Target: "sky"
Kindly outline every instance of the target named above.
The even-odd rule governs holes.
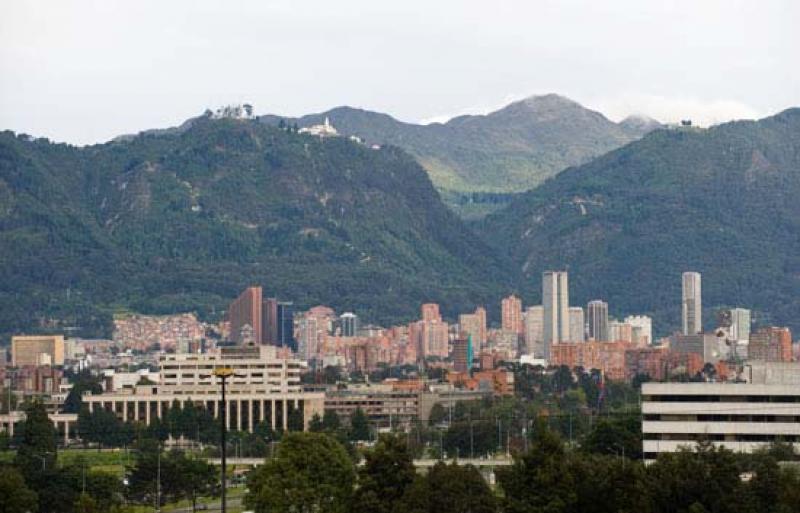
[[[425,0],[377,1],[260,0],[256,1],[158,0],[113,1],[34,0],[1,2],[0,9],[0,128],[75,144],[89,144],[150,128],[173,126],[188,118],[225,104],[252,103],[257,114],[301,115],[346,105],[384,112],[407,122],[443,121],[454,115],[487,113],[517,99],[542,93],[561,93],[617,121],[629,114],[644,114],[668,123],[689,117],[703,126],[733,119],[763,117],[800,104],[800,2],[793,0],[579,1]]]

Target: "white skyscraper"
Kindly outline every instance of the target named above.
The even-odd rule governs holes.
[[[585,342],[585,322],[584,311],[582,307],[570,307],[569,310],[570,342]]]
[[[749,309],[738,308],[730,309],[730,320],[731,324],[730,329],[730,339],[740,341],[749,340],[751,323],[751,313]]]
[[[702,332],[702,316],[701,283],[701,277],[700,273],[694,272],[684,272],[682,276],[682,326],[684,335],[696,334]]]
[[[608,308],[608,304],[601,300],[594,300],[589,302],[587,307],[588,327],[588,334],[590,338],[596,341],[609,341],[609,333],[608,329],[609,323]]]
[[[545,351],[544,348],[544,327],[543,329],[544,316],[543,307],[540,305],[536,305],[527,308],[524,314],[524,336],[527,354],[531,354],[538,358],[544,358]]]
[[[543,300],[544,322],[544,340],[545,358],[550,358],[550,346],[555,343],[568,342],[570,337],[569,310],[568,283],[568,273],[559,271],[546,271],[543,275]]]

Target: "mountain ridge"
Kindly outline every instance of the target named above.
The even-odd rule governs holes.
[[[520,195],[505,208],[487,217],[480,228],[485,238],[496,247],[508,249],[508,256],[536,288],[542,269],[570,267],[577,305],[598,297],[609,300],[613,311],[628,314],[638,310],[654,316],[662,334],[679,325],[680,272],[694,270],[702,272],[706,326],[711,326],[713,306],[752,306],[761,321],[788,324],[799,330],[795,313],[800,309],[800,208],[794,199],[800,194],[800,109],[793,108],[758,121],[736,121],[705,129],[686,128],[659,130],[581,166],[570,167],[533,190]]]
[[[544,179],[571,165],[581,163],[641,136],[656,126],[623,126],[607,119],[603,114],[586,108],[571,99],[555,94],[528,97],[486,114],[457,116],[443,123],[417,124],[400,121],[388,115],[354,107],[337,107],[324,112],[297,117],[270,115],[258,116],[261,121],[274,125],[280,122],[295,123],[302,127],[321,123],[327,117],[342,134],[357,136],[371,144],[392,144],[403,148],[415,156],[429,173],[435,186],[440,190],[464,193],[476,192],[507,193],[521,192],[537,185]]]
[[[241,289],[254,282],[304,308],[323,301],[341,309],[353,309],[377,323],[414,318],[418,303],[435,300],[454,309],[469,308],[488,299],[510,280],[493,252],[443,204],[423,169],[405,152],[389,145],[377,151],[343,138],[322,139],[275,128],[250,120],[200,118],[183,131],[144,134],[133,139],[80,148],[29,139],[9,132],[0,133],[0,324],[8,330],[82,325],[88,334],[102,334],[114,310],[127,307],[147,314],[191,310],[213,319]]]

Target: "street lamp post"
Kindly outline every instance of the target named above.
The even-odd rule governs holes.
[[[227,432],[226,425],[227,416],[226,399],[226,380],[234,374],[233,369],[228,367],[214,369],[213,374],[221,380],[221,403],[220,407],[221,429],[221,488],[221,512],[226,513],[226,458],[227,454],[226,443]]]

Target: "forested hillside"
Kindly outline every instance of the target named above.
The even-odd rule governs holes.
[[[707,129],[660,130],[584,165],[566,170],[533,191],[520,196],[505,209],[487,218],[482,231],[496,248],[504,248],[536,290],[543,268],[569,268],[573,305],[596,298],[608,299],[612,313],[623,315],[638,311],[653,315],[662,333],[680,326],[680,274],[688,270],[702,272],[706,327],[711,325],[714,306],[752,307],[760,323],[790,324],[797,333],[800,304],[800,109],[791,109],[764,120],[733,122]]]
[[[486,246],[444,206],[423,169],[404,151],[387,146],[377,151],[341,138],[320,139],[246,120],[202,118],[181,131],[144,135],[100,145],[78,148],[5,132],[0,135],[0,323],[5,333],[43,327],[80,326],[86,335],[103,332],[114,309],[125,308],[154,313],[194,310],[214,319],[241,288],[257,282],[267,291],[305,307],[318,303],[359,311],[366,319],[379,322],[398,321],[415,315],[420,301],[438,301],[453,311],[470,308],[500,294],[499,284],[507,282],[506,269]]]

